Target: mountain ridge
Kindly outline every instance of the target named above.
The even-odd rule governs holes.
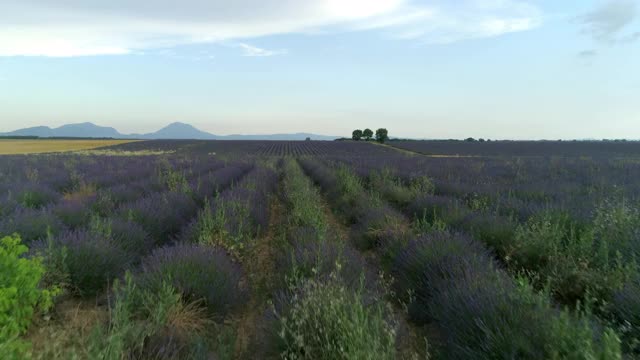
[[[339,136],[333,136],[305,133],[254,134],[247,134],[216,135],[198,129],[189,124],[178,122],[172,123],[154,132],[142,134],[123,134],[114,128],[96,125],[90,122],[85,122],[81,123],[66,124],[56,128],[52,128],[47,126],[39,126],[20,129],[10,132],[0,133],[0,136],[35,136],[43,138],[60,137],[71,138],[75,137],[82,138],[103,138],[126,139],[142,139],[146,140],[167,139],[222,140],[304,140],[308,138],[315,140],[336,140]]]

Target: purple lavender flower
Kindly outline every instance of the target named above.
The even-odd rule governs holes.
[[[357,285],[361,276],[366,269],[365,262],[360,253],[345,244],[341,245],[335,241],[315,239],[315,231],[310,228],[301,228],[295,232],[298,236],[291,234],[291,244],[286,251],[281,252],[276,261],[276,265],[279,270],[278,273],[284,274],[289,273],[295,268],[298,274],[307,277],[314,277],[327,279],[332,272],[336,272],[346,284]],[[375,284],[374,275],[366,273],[368,284]]]
[[[123,250],[111,239],[101,234],[85,230],[77,230],[64,233],[54,239],[55,247],[66,247],[66,257],[65,264],[69,272],[72,287],[79,292],[80,296],[89,297],[94,296],[106,288],[110,281],[122,275],[127,267],[132,261],[132,255]]]
[[[393,269],[393,273],[396,280],[396,292],[401,296],[407,296],[410,292],[414,293],[415,300],[410,304],[412,319],[420,324],[429,320],[431,315],[428,307],[434,295],[439,292],[448,285],[468,276],[478,276],[491,273],[494,267],[489,254],[487,250],[471,238],[458,234],[452,235],[445,232],[438,232],[424,235],[412,241],[397,255]]]
[[[182,193],[160,193],[140,200],[134,203],[126,205],[119,209],[119,213],[122,218],[129,219],[141,225],[151,236],[154,240],[156,244],[165,244],[180,231],[180,229],[197,213],[197,206],[190,196]]]
[[[153,240],[145,230],[138,224],[132,221],[121,219],[116,217],[105,221],[110,227],[110,235],[114,243],[126,252],[137,258],[143,255],[150,253],[154,245]]]
[[[52,209],[53,213],[70,229],[74,229],[87,224],[91,214],[87,205],[85,203],[89,201],[73,200],[64,200],[56,204]]]
[[[50,209],[35,209],[18,207],[11,215],[0,220],[0,235],[8,235],[14,233],[18,233],[24,242],[28,243],[39,239],[46,238],[48,234],[55,235],[61,232],[65,228],[63,224],[53,213]]]
[[[214,247],[189,244],[176,244],[175,246],[165,247],[157,249],[149,256],[143,260],[140,280],[144,287],[155,289],[165,281],[171,284],[189,300],[204,300],[212,314],[222,318],[247,299],[246,288],[241,284],[244,274],[240,266],[231,259],[223,250]]]

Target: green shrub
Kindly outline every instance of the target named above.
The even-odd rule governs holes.
[[[36,244],[35,253],[42,258],[42,263],[46,270],[41,282],[44,286],[61,289],[61,291],[69,289],[71,282],[67,259],[68,251],[66,247],[58,246],[52,236],[46,238],[46,242],[42,241]]]
[[[349,196],[358,194],[364,191],[361,179],[354,173],[351,169],[344,165],[339,165],[336,169],[335,173],[340,192],[344,196]]]
[[[325,282],[310,279],[297,286],[291,301],[289,311],[283,316],[279,316],[279,338],[282,348],[281,357],[287,359],[393,359],[395,355],[395,328],[385,319],[386,311],[384,305],[378,303],[366,305],[363,285],[355,291],[341,284],[334,277]]]
[[[371,171],[368,178],[368,182],[370,189],[381,194],[383,198],[399,206],[404,207],[408,205],[415,197],[422,195],[432,195],[435,191],[435,186],[430,178],[426,176],[416,176],[410,179],[406,184],[396,175],[392,169],[385,168],[379,171]]]
[[[209,245],[217,245],[224,246],[229,235],[225,226],[227,222],[225,208],[223,204],[214,208],[209,204],[209,200],[205,199],[203,209],[198,213],[196,222],[192,226],[191,232],[188,236],[188,240],[195,243]],[[220,204],[222,200],[216,199],[216,203]]]
[[[612,266],[620,256],[626,262],[637,260],[640,255],[640,212],[637,208],[630,206],[628,202],[623,201],[617,202],[607,201],[597,207],[595,213],[592,230],[598,258],[596,259],[598,266],[605,267]]]
[[[544,316],[536,325],[543,335],[544,357],[550,359],[596,359],[607,360],[622,359],[621,340],[617,333],[609,327],[597,322],[590,307],[579,304],[575,310],[563,309],[556,309],[547,293],[536,291],[525,277],[518,276],[516,297],[521,304],[533,304],[538,307],[537,312]]]
[[[378,192],[387,200],[393,203],[401,206],[406,204],[410,201],[414,194],[413,188],[404,187],[403,185],[395,175],[392,170],[388,168],[385,168],[379,171],[371,171],[368,178],[369,186],[372,190]]]
[[[357,223],[359,213],[369,206],[380,206],[381,200],[379,196],[373,197],[368,195],[362,185],[360,179],[353,174],[350,169],[340,165],[334,172],[336,181],[334,186],[329,189],[327,193],[328,199],[332,204],[333,209],[342,217],[347,224],[353,224]]]
[[[185,303],[181,295],[171,286],[165,283],[155,293],[138,288],[131,275],[126,273],[124,285],[116,281],[113,287],[115,301],[110,314],[110,320],[107,326],[98,326],[86,343],[82,352],[87,353],[90,358],[110,360],[116,360],[133,358],[160,359],[194,359],[194,352],[198,350],[200,339],[211,323],[206,314],[206,310],[197,303]]]
[[[409,185],[414,195],[427,195],[425,194],[433,195],[435,192],[435,185],[430,177],[424,176],[419,176],[414,178],[410,181]]]
[[[28,329],[35,311],[40,310],[46,311],[53,305],[52,300],[53,293],[48,290],[39,289],[39,285],[45,271],[40,258],[26,258],[22,256],[29,250],[26,246],[21,244],[21,240],[18,235],[6,236],[0,240],[0,347],[1,353],[9,358],[17,358],[29,349],[29,344],[17,338]]]
[[[52,190],[45,187],[29,187],[25,190],[16,195],[19,203],[28,208],[40,208],[56,200],[56,193]]]
[[[434,232],[446,232],[448,229],[447,224],[435,215],[431,219],[425,215],[421,216],[416,216],[411,225],[412,227],[412,231],[417,235],[423,235],[428,234]]]
[[[593,330],[590,321],[586,318],[575,319],[566,311],[562,311],[559,315],[549,319],[549,331],[546,340],[546,354],[549,359],[594,359],[609,360],[622,359],[621,344],[620,340],[616,333],[610,328],[604,329],[601,338],[596,341],[593,336]]]
[[[514,234],[517,226],[504,218],[498,217],[488,214],[483,214],[473,213],[468,216],[460,223],[460,227],[492,249],[501,256],[505,256],[505,250],[513,246]]]
[[[557,299],[564,303],[572,306],[584,300],[588,292],[599,301],[608,302],[616,290],[622,287],[626,280],[638,271],[633,255],[628,255],[634,245],[633,237],[636,230],[632,227],[633,222],[625,211],[604,214],[599,209],[593,227],[579,230],[567,217],[550,212],[546,212],[532,218],[524,225],[517,228],[512,248],[506,250],[508,264],[516,271],[524,270],[533,272],[538,280],[537,287],[549,286]]]
[[[511,255],[513,261],[520,267],[529,270],[539,270],[553,263],[554,258],[561,250],[561,246],[566,236],[564,229],[561,223],[549,215],[545,215],[529,220],[526,224],[519,227],[516,232],[513,248],[505,252]]]
[[[143,306],[141,302],[142,296],[139,289],[135,285],[130,274],[128,272],[125,276],[125,284],[121,285],[117,280],[114,282],[113,289],[115,297],[115,301],[110,313],[110,320],[107,327],[100,326],[96,327],[86,346],[91,358],[110,360],[115,360],[127,358],[128,353],[141,351],[145,340],[152,332],[152,327],[134,321],[135,309]]]
[[[249,204],[243,201],[238,201],[235,199],[225,199],[219,196],[215,200],[213,205],[209,204],[209,200],[205,199],[204,204],[204,208],[200,210],[195,221],[190,224],[186,232],[181,237],[183,241],[204,245],[215,246],[219,246],[224,248],[235,256],[240,256],[254,237],[252,231]]]
[[[178,170],[174,169],[172,165],[165,159],[161,159],[158,167],[157,174],[158,182],[164,185],[169,191],[174,192],[179,192],[190,193],[190,188],[185,173],[181,172]]]
[[[322,198],[318,190],[308,178],[304,174],[297,163],[292,160],[285,162],[284,177],[284,189],[286,189],[285,195],[288,207],[288,218],[290,227],[314,228],[322,238],[323,237],[327,227],[325,215],[320,205]]]

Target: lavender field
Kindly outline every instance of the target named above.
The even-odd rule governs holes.
[[[56,154],[0,156],[0,357],[10,359],[616,359],[640,357],[640,180],[640,146],[636,143],[593,145],[573,142],[544,146],[513,142],[506,145],[457,142],[390,142],[390,146],[362,142],[278,141],[185,141],[159,140],[135,142],[109,147],[103,155]],[[433,157],[429,155],[473,155],[469,157]],[[109,155],[125,151],[127,156]]]

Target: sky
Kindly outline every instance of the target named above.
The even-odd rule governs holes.
[[[387,128],[391,136],[421,138],[551,139],[614,138],[640,139],[640,0],[200,0],[0,0],[0,132],[38,125],[56,126],[87,121],[115,128],[124,133],[147,133],[179,120],[215,134],[258,134],[304,132],[348,137],[355,128]]]

